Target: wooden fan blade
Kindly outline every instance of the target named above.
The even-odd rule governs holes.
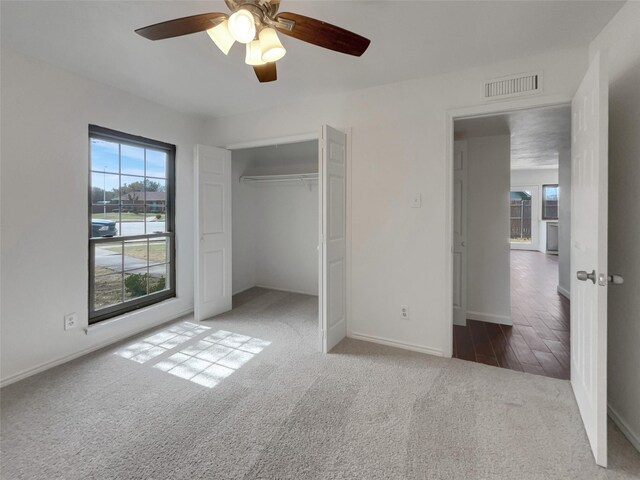
[[[275,62],[267,63],[266,64],[253,67],[257,77],[260,83],[271,82],[277,80],[277,71]]]
[[[228,16],[224,13],[212,12],[167,21],[141,28],[135,30],[136,33],[150,40],[157,40],[171,38],[200,32],[212,28]]]
[[[370,44],[370,40],[354,33],[322,21],[301,15],[289,12],[284,12],[276,15],[276,20],[282,19],[295,22],[293,29],[289,30],[283,27],[275,26],[280,32],[291,37],[332,50],[343,53],[356,56],[361,56],[366,50]]]

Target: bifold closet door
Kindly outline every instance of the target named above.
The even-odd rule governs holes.
[[[195,217],[196,232],[195,243],[195,287],[194,311],[197,322],[231,310],[232,306],[232,233],[231,186],[231,151],[197,144],[195,152]]]
[[[321,183],[320,189],[320,240],[321,250],[319,271],[320,277],[320,298],[321,346],[323,352],[328,352],[346,336],[346,160],[346,135],[328,126],[323,126],[320,140],[319,163]]]

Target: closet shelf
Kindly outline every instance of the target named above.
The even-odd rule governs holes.
[[[300,174],[291,174],[269,175],[240,176],[240,181],[250,183],[264,183],[287,182],[296,181],[301,183],[311,189],[311,182],[318,181],[319,175],[318,173],[304,173]]]

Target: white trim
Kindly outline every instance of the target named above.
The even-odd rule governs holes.
[[[563,296],[569,300],[571,299],[570,292],[566,289],[564,288],[559,285],[557,285],[557,293],[558,293]]]
[[[256,140],[237,143],[221,147],[230,150],[235,150],[268,146],[297,143],[319,139],[318,134],[315,132],[288,136]]]
[[[236,291],[232,291],[232,296],[234,296],[243,293],[248,290],[252,288],[256,287],[256,285],[250,285],[252,286],[240,287],[240,289]]]
[[[348,337],[352,329],[352,250],[351,246],[352,238],[352,150],[352,138],[353,134],[351,126],[346,131],[347,138],[346,155],[346,193],[345,204],[346,214],[346,332]]]
[[[510,326],[514,324],[509,316],[499,315],[481,312],[467,311],[467,319],[486,322],[493,323]]]
[[[560,169],[558,164],[555,165],[543,165],[521,166],[511,166],[511,170],[556,170]]]
[[[255,287],[271,290],[283,292],[301,294],[313,296],[319,296],[319,291],[311,292],[304,290],[289,289],[277,287],[270,286],[262,284],[256,284]]]
[[[451,357],[453,353],[453,224],[454,199],[453,194],[453,147],[454,139],[453,124],[456,119],[465,118],[482,117],[532,108],[559,105],[571,105],[573,95],[555,94],[549,95],[535,96],[481,104],[474,106],[450,109],[445,112],[445,196],[446,203],[445,214],[445,227],[444,232],[445,238],[443,255],[447,262],[447,267],[445,277],[446,292],[445,299],[446,304],[445,317],[446,324],[450,326],[447,330],[444,348],[444,356]]]
[[[607,408],[609,416],[612,420],[618,427],[634,448],[640,452],[640,436],[632,431],[630,427],[626,422],[609,403]]]
[[[465,311],[465,314],[464,321],[460,320],[461,321],[456,321],[454,317],[453,323],[454,325],[463,326],[467,327],[467,316]]]
[[[138,315],[160,308],[168,308],[180,300],[174,297],[152,305],[136,310],[96,323],[88,325],[83,328],[85,335],[90,335],[102,330],[107,329],[125,322],[132,322]]]
[[[121,335],[116,336],[110,339],[78,352],[58,358],[54,360],[46,362],[40,365],[23,371],[5,378],[0,381],[0,388],[1,388],[29,377],[73,360],[138,334],[175,321],[182,317],[193,313],[193,307],[180,313],[168,320],[156,324],[143,326]]]
[[[551,106],[570,105],[572,100],[572,95],[555,94],[553,95],[547,95],[516,99],[511,99],[501,102],[495,102],[484,104],[480,104],[468,107],[454,108],[447,111],[447,116],[453,120],[465,118],[477,118],[490,116],[534,108]]]
[[[441,357],[446,357],[445,353],[441,350],[436,349],[415,344],[407,343],[375,336],[352,332],[347,336],[350,338],[388,346],[395,347],[400,349],[418,352]]]

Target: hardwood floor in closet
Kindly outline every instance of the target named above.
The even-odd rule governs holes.
[[[564,379],[570,379],[570,307],[569,300],[557,293],[558,275],[558,257],[537,252],[525,251],[511,251],[511,305],[513,326],[506,326],[467,319],[467,326],[454,326],[453,356],[457,358],[540,375]]]

